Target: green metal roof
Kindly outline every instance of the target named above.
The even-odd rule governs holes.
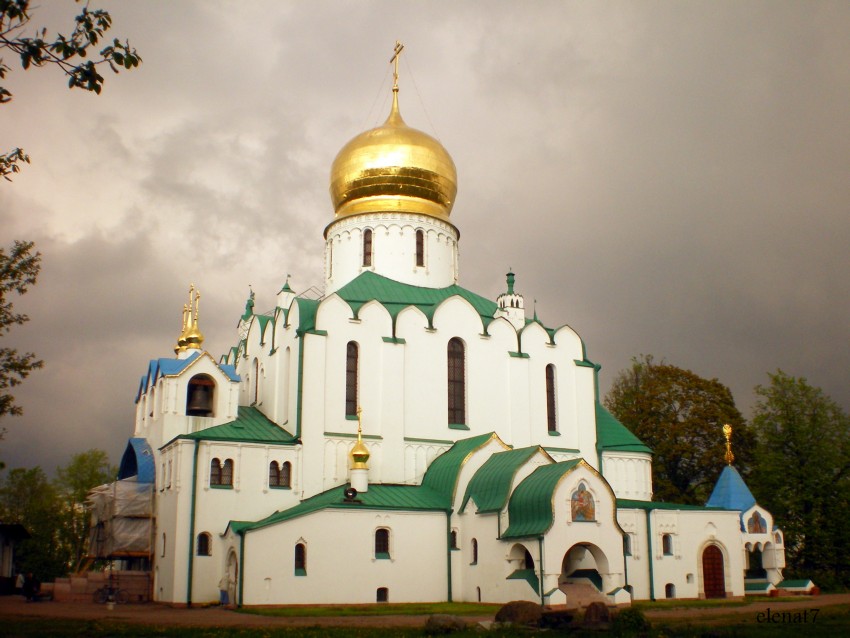
[[[509,525],[502,538],[516,538],[543,535],[554,523],[553,495],[556,487],[564,475],[572,471],[581,463],[580,458],[539,467],[518,485],[511,496],[508,507]]]
[[[642,442],[610,413],[605,407],[596,402],[596,414],[597,448],[602,451],[623,451],[652,453],[651,449]]]
[[[501,511],[508,499],[510,487],[519,468],[542,448],[536,446],[501,452],[492,455],[475,474],[469,483],[460,509],[463,510],[471,497],[474,501],[479,512],[490,512]]]
[[[261,411],[254,407],[239,406],[238,411],[238,416],[236,420],[189,434],[176,437],[182,439],[237,442],[252,442],[287,445],[295,445],[298,441],[294,436],[284,429],[268,419]]]
[[[446,511],[447,505],[443,495],[429,488],[421,486],[386,484],[370,484],[368,491],[359,493],[354,501],[345,501],[344,490],[349,486],[345,485],[333,488],[305,500],[291,508],[277,512],[256,522],[244,521],[230,521],[229,528],[238,534],[280,523],[326,509],[363,510],[381,509],[386,510],[421,511]]]
[[[727,509],[722,507],[713,507],[685,504],[647,501],[624,499],[616,499],[616,507],[619,509],[633,509],[656,510],[676,510],[687,511],[691,510],[708,511],[727,511]]]
[[[315,330],[316,316],[319,304],[319,300],[312,300],[299,297],[294,300],[298,304],[299,314],[299,325],[296,331],[300,334]]]
[[[402,309],[411,306],[419,308],[426,316],[431,325],[435,310],[443,301],[453,296],[460,296],[470,303],[482,318],[484,329],[491,322],[498,307],[496,303],[459,286],[454,285],[443,288],[427,288],[401,283],[368,271],[363,273],[335,292],[349,304],[356,315],[364,304],[373,300],[380,302],[388,311],[394,320]]]
[[[273,316],[264,314],[262,315],[254,315],[260,326],[260,341],[262,344],[265,340],[265,331],[269,323],[273,321]]]
[[[456,441],[450,449],[434,459],[427,469],[422,481],[422,486],[432,490],[444,497],[446,507],[450,507],[455,491],[459,473],[470,454],[484,445],[492,439],[500,440],[494,432]]]

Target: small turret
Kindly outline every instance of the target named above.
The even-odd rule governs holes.
[[[277,307],[285,310],[288,309],[296,295],[289,284],[290,275],[287,274],[286,280],[283,286],[277,295]]]
[[[506,276],[507,292],[500,294],[497,299],[498,309],[495,316],[507,318],[518,331],[525,326],[525,318],[524,301],[523,296],[514,291],[515,275],[510,269]]]

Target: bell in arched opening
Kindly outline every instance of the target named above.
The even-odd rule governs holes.
[[[186,412],[187,416],[195,416],[210,417],[214,416],[214,397],[215,383],[206,375],[198,375],[190,379],[187,390],[187,397]]]

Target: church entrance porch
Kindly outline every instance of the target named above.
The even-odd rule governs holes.
[[[703,550],[702,561],[703,583],[705,598],[726,598],[725,583],[724,560],[722,552],[716,545],[710,545]]]
[[[569,608],[583,608],[594,602],[601,602],[607,605],[608,601],[604,593],[610,589],[605,581],[609,574],[609,564],[607,558],[600,548],[590,543],[581,543],[572,546],[564,555],[561,566],[561,573],[558,580],[559,588],[566,596],[566,603]]]

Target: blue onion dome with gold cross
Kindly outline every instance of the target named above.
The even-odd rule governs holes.
[[[388,117],[384,124],[356,136],[343,147],[332,164],[330,179],[330,192],[337,219],[358,214],[382,212],[400,212],[419,213],[447,221],[452,209],[457,191],[457,175],[454,161],[441,143],[426,133],[410,127],[404,122],[399,110],[397,72],[398,54],[403,47],[397,44],[395,57],[396,67],[392,106]]]

